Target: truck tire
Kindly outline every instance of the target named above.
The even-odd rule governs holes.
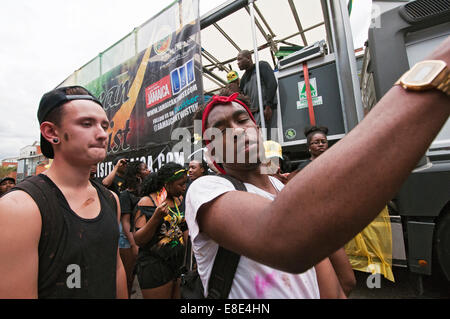
[[[440,269],[440,271],[450,284],[450,212],[448,210],[441,215],[437,221],[435,237],[435,252],[436,260]]]

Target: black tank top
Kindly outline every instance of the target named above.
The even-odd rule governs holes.
[[[119,231],[115,198],[106,188],[95,182],[91,182],[97,191],[100,201],[101,209],[99,215],[92,219],[84,219],[77,215],[70,207],[62,192],[46,175],[41,174],[18,184],[15,189],[26,191],[35,201],[39,207],[42,219],[42,228],[39,246],[38,298],[116,298],[116,267]]]

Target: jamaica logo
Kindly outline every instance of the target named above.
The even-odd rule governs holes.
[[[170,47],[172,39],[172,34],[170,28],[166,26],[167,27],[162,27],[160,31],[158,33],[158,37],[156,38],[160,38],[162,36],[161,40],[157,41],[154,45],[153,48],[156,53],[156,54],[160,55],[166,52]]]

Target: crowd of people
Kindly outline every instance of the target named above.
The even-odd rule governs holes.
[[[121,211],[120,225],[119,250],[126,274],[127,282],[128,298],[133,292],[133,283],[136,275],[143,298],[147,299],[162,298],[167,299],[180,298],[180,278],[185,252],[185,246],[189,239],[185,217],[185,206],[184,201],[187,188],[195,179],[208,174],[208,167],[205,161],[191,160],[186,167],[174,162],[165,163],[157,172],[150,172],[145,163],[141,161],[129,161],[123,158],[117,158],[113,161],[114,166],[111,172],[104,178],[90,177],[118,194]]]
[[[209,100],[195,115],[202,120],[203,143],[206,150],[203,161],[192,160],[187,167],[170,162],[151,173],[144,162],[117,158],[110,174],[103,179],[95,178],[95,165],[105,159],[109,121],[100,101],[82,86],[59,87],[43,95],[38,108],[42,153],[53,160],[49,170],[18,183],[7,177],[0,181],[0,298],[130,298],[133,281],[136,275],[144,298],[180,298],[180,279],[187,243],[190,243],[205,296],[209,294],[210,277],[215,271],[215,259],[220,246],[241,256],[225,298],[347,298],[356,283],[343,246],[374,219],[399,188],[450,115],[448,95],[436,90],[414,92],[395,85],[358,126],[332,147],[328,147],[327,128],[310,126],[305,131],[310,158],[292,172],[286,168],[289,161],[275,142],[263,140],[253,82],[254,65],[247,50],[238,55],[238,66],[246,72],[240,81],[236,74],[229,74],[228,83],[237,82]],[[263,116],[268,121],[273,118],[273,82],[265,82]],[[450,62],[450,38],[428,58]],[[219,159],[218,150],[233,150],[233,158]],[[204,132],[217,127],[224,135],[207,137]],[[237,144],[240,137],[244,138],[244,148],[238,149]],[[243,185],[242,191],[229,179],[225,175]],[[239,152],[245,157],[242,162],[234,160]],[[256,161],[249,160],[252,153],[259,154]],[[262,62],[260,74],[268,74]],[[377,156],[382,148],[384,157]],[[254,152],[263,147],[265,152]]]

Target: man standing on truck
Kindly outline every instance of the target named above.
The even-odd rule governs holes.
[[[270,136],[270,128],[276,126],[276,108],[277,104],[276,99],[277,82],[275,78],[274,73],[269,63],[265,61],[259,61],[259,67],[260,75],[264,117],[265,123],[268,130],[267,138],[275,138]],[[238,66],[240,70],[246,70],[240,81],[240,88],[242,93],[250,97],[251,102],[250,109],[256,121],[257,125],[261,125],[260,110],[259,105],[257,77],[256,70],[256,66],[253,62],[251,52],[247,50],[242,50],[237,57]]]

